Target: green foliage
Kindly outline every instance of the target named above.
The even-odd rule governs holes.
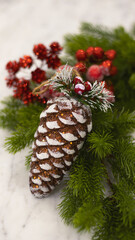
[[[128,82],[129,82],[130,87],[134,89],[135,91],[135,73],[133,73],[130,77]]]
[[[134,110],[135,102],[135,90],[133,84],[133,78],[131,78],[135,72],[135,66],[134,62],[135,50],[134,27],[130,33],[126,32],[123,27],[118,27],[115,29],[110,30],[105,27],[98,25],[95,26],[89,23],[82,23],[79,34],[69,34],[65,36],[65,41],[64,48],[65,46],[67,56],[72,57],[73,64],[75,60],[75,54],[78,49],[82,49],[86,50],[90,46],[94,46],[94,47],[98,46],[102,47],[105,51],[109,49],[113,49],[117,51],[117,56],[114,61],[114,65],[118,67],[118,72],[115,76],[111,77],[114,86],[117,105],[120,109],[124,106],[126,110],[127,109]]]
[[[119,210],[122,215],[121,219],[122,219],[124,225],[127,227],[127,226],[132,227],[134,222],[135,222],[135,207],[134,190],[134,186],[126,181],[125,179],[121,178],[116,186],[115,190],[115,194],[114,197],[117,203],[117,205],[119,208]]]
[[[98,159],[94,159],[92,155],[89,158],[89,154],[84,147],[78,158],[74,163],[70,173],[70,178],[67,186],[64,190],[62,194],[62,201],[59,206],[61,215],[65,222],[69,224],[70,223],[77,227],[81,230],[85,229],[89,230],[90,226],[94,226],[98,219],[103,219],[103,213],[101,212],[101,208],[102,202],[100,201],[103,197],[103,190],[104,188],[101,181],[105,174],[105,170],[103,165]],[[87,206],[90,208],[86,210]],[[87,222],[87,228],[85,225]],[[83,220],[82,218],[83,215]],[[89,229],[88,228],[89,225]]]
[[[91,228],[94,227],[100,223],[100,224],[104,222],[104,215],[102,201],[97,201],[93,200],[91,196],[87,199],[79,209],[78,212],[76,212],[73,219],[73,223],[74,227],[78,228],[80,231],[85,230],[90,231]]]
[[[12,97],[8,97],[6,100],[1,102],[2,103],[4,107],[0,112],[0,127],[5,128],[11,130],[15,130],[16,127],[18,123],[17,116],[18,110],[23,106],[21,101]]]
[[[23,149],[31,144],[34,138],[34,134],[38,126],[39,122],[39,116],[44,107],[46,107],[39,104],[31,104],[28,106],[23,105],[20,101],[17,100],[12,97],[11,97],[4,101],[3,102],[3,103],[5,107],[1,110],[0,119],[0,123],[1,127],[10,129],[11,130],[16,130],[11,133],[11,136],[6,139],[5,144],[6,149],[11,153],[15,153],[14,154],[22,149]]]
[[[121,175],[121,177],[125,176],[125,179],[130,179],[134,185],[135,175],[135,146],[132,142],[128,142],[131,141],[127,138],[128,139],[122,139],[124,138],[116,140],[113,153],[114,159],[112,160],[111,158],[107,161],[111,162],[114,174],[115,175]]]
[[[111,154],[113,146],[113,138],[111,134],[107,133],[106,133],[103,131],[102,133],[98,132],[94,132],[89,135],[88,137],[88,141],[90,145],[90,147],[89,147],[91,151],[93,150],[96,156],[97,156],[102,159],[103,158],[104,158],[110,154]]]
[[[135,201],[134,197],[135,189],[135,147],[133,143],[130,134],[134,127],[135,121],[135,114],[123,111],[119,112],[115,109],[112,110],[105,113],[93,111],[93,131],[88,136],[84,147],[75,163],[73,164],[69,180],[62,196],[62,200],[60,206],[60,213],[65,222],[70,223],[79,230],[88,230],[86,231],[94,230],[93,236],[93,240],[129,240],[134,239],[135,235],[134,233],[135,221]]]

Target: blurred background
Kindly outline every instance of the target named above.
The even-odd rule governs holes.
[[[122,25],[129,29],[135,20],[134,14],[135,10],[135,0],[101,0],[46,0],[0,0],[0,50],[1,48],[0,57],[0,70],[1,90],[0,98],[6,95],[5,91],[8,91],[5,87],[3,72],[5,64],[8,60],[13,60],[19,57],[24,54],[30,54],[34,44],[41,42],[48,44],[54,41],[59,41],[61,44],[63,41],[63,36],[67,33],[77,33],[81,21],[87,21],[96,24],[101,24],[105,25],[109,27],[115,27],[119,25]]]
[[[122,24],[127,30],[130,29],[135,20],[135,0],[49,0],[0,0],[0,100],[9,95],[11,90],[7,88],[4,79],[6,75],[5,68],[5,64],[10,60],[16,60],[25,54],[30,55],[34,44],[41,43],[48,45],[53,41],[59,41],[61,45],[63,42],[63,36],[68,33],[77,33],[81,22],[84,21],[107,26],[111,28]],[[8,132],[0,129],[0,161],[1,165],[0,172],[0,180],[1,184],[0,191],[0,210],[1,214],[0,219],[0,239],[3,240],[21,240],[34,239],[43,240],[41,239],[53,240],[59,238],[59,240],[80,240],[90,239],[87,234],[79,234],[71,227],[65,226],[58,214],[56,207],[60,200],[58,191],[49,199],[39,200],[33,199],[29,192],[28,185],[28,173],[25,168],[24,163],[24,157],[26,154],[26,150],[16,154],[15,156],[9,155],[3,148],[4,138],[10,134]]]

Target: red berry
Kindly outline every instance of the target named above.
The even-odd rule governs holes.
[[[87,74],[87,79],[91,82],[93,82],[97,80],[98,82],[103,80],[103,76],[104,77],[102,73],[101,67],[98,65],[91,65],[93,66],[89,67],[86,76]]]
[[[62,48],[58,42],[53,42],[50,44],[51,52],[53,53],[57,53],[61,51],[62,49]]]
[[[82,72],[82,73],[86,71],[86,67],[84,63],[80,62],[79,62],[75,64],[75,68],[80,72]]]
[[[23,68],[30,68],[33,62],[32,58],[30,56],[26,56],[26,54],[24,57],[19,59],[20,66]]]
[[[47,48],[42,44],[37,44],[39,45],[35,45],[33,49],[34,54],[38,57],[37,58],[42,60],[46,59],[47,52]]]
[[[101,66],[102,72],[105,76],[109,76],[110,74],[110,70],[112,65],[112,61],[108,60],[106,60],[102,62]]]
[[[102,62],[102,66],[106,68],[110,69],[112,65],[112,61],[108,60],[106,60]]]
[[[67,65],[61,65],[57,70],[57,72],[60,72],[65,68],[66,71],[71,71],[72,66],[71,68],[71,66],[66,64]]]
[[[79,61],[85,61],[86,57],[86,54],[84,50],[80,49],[76,52],[76,59]]]
[[[20,67],[19,63],[15,61],[10,61],[6,64],[6,68],[9,73],[11,72],[15,74],[16,73],[17,73]]]
[[[31,72],[32,76],[32,81],[37,82],[35,83],[40,83],[44,81],[46,78],[46,76],[45,71],[44,71],[39,68],[35,69],[35,70]]]
[[[18,82],[19,82],[18,78],[15,77],[13,78],[8,77],[4,80],[6,80],[6,83],[8,87],[17,87]]]
[[[90,91],[91,89],[91,83],[88,81],[84,83],[85,89],[85,91]]]
[[[61,62],[58,56],[56,55],[51,55],[46,58],[46,62],[48,66],[48,68],[58,69],[57,68],[61,65]]]
[[[105,52],[105,56],[110,60],[113,60],[116,56],[116,51],[112,49],[110,50],[109,50]]]
[[[109,83],[105,82],[105,86],[104,87],[113,93],[114,93],[114,87],[111,81],[109,81],[107,82]]]
[[[110,70],[110,75],[112,75],[112,76],[117,74],[117,70],[116,66],[112,66]]]
[[[75,85],[75,89],[74,90],[77,94],[82,95],[85,90],[85,86],[83,84],[79,83],[80,84]]]
[[[100,47],[94,47],[94,53],[93,53],[95,58],[98,59],[102,59],[104,55],[104,52],[102,48]]]
[[[93,56],[94,51],[94,47],[89,47],[86,51],[86,55],[89,59],[92,55]]]
[[[108,85],[105,81],[102,81],[101,84],[104,84],[104,91],[106,91],[108,95],[108,100],[107,98],[108,101],[113,103],[114,101],[115,103],[114,89],[113,84],[112,86],[111,80]]]
[[[112,103],[116,102],[115,101],[115,96],[112,94],[114,93],[108,90],[108,95],[109,95],[107,100]]]
[[[75,85],[79,83],[82,83],[82,78],[80,77],[75,77],[73,80],[73,82]]]

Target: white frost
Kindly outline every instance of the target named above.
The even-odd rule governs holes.
[[[34,192],[34,196],[38,198],[42,198],[44,196],[38,192]]]
[[[72,109],[72,105],[70,100],[66,99],[63,99],[62,101],[58,103],[58,108],[61,110],[66,109],[70,109],[68,110]]]
[[[41,179],[44,181],[50,181],[52,180],[48,177],[44,177],[40,175]]]
[[[46,113],[57,113],[59,111],[54,108],[58,105],[54,104],[51,104],[53,105],[50,105],[48,109],[45,110]]]
[[[35,138],[38,136],[37,131],[36,131],[34,135],[34,139]]]
[[[33,169],[32,172],[35,173],[40,173],[40,170],[36,169]]]
[[[32,144],[32,149],[35,149],[36,147],[34,141]]]
[[[51,189],[52,190],[56,187],[52,185],[49,185],[49,186]]]
[[[40,118],[45,118],[47,116],[46,111],[45,109],[44,111],[42,111],[41,115],[40,113]]]
[[[36,145],[39,146],[45,146],[49,144],[45,141],[39,141],[37,138],[36,143]]]
[[[49,152],[52,157],[56,158],[60,158],[64,156],[64,154],[59,152],[60,151],[55,152],[50,150],[49,148],[48,150]]]
[[[64,143],[60,142],[55,139],[52,139],[47,136],[46,139],[49,145],[64,145]]]
[[[64,174],[68,173],[64,170],[62,170],[62,173]]]
[[[40,159],[45,159],[49,158],[49,154],[45,152],[46,153],[38,153],[40,154],[36,153],[37,158]]]
[[[88,120],[85,118],[84,117],[84,116],[80,114],[73,112],[72,113],[73,115],[79,123],[84,123]]]
[[[44,186],[40,186],[40,190],[44,192],[45,193],[49,191],[48,187]]]
[[[64,161],[67,166],[71,166],[72,162],[71,164],[71,161],[68,161],[64,160]]]
[[[33,179],[31,179],[33,183],[40,185],[42,184],[42,181],[41,180],[37,178],[38,179],[31,178]]]
[[[38,160],[34,157],[32,157],[31,160],[33,162],[34,162]]]
[[[85,142],[81,142],[81,143],[77,145],[77,149],[80,150],[82,147],[84,143]]]
[[[60,121],[66,125],[75,125],[75,122],[73,121],[69,118],[65,119],[60,117],[58,117]]]
[[[55,174],[51,174],[55,179],[60,178],[60,175]]]
[[[87,129],[89,133],[92,129],[92,121],[91,123],[87,125]]]
[[[59,163],[53,162],[53,165],[58,168],[63,168],[65,166],[63,164]]]
[[[47,131],[48,130],[44,127],[42,126],[44,125],[40,125],[38,128],[38,132],[41,133],[46,133]]]
[[[53,168],[47,163],[43,164],[40,164],[41,169],[46,170],[51,170]]]
[[[74,141],[78,140],[78,138],[72,134],[70,133],[60,133],[60,134],[65,140],[70,141]]]
[[[75,152],[75,150],[73,149],[62,148],[63,151],[70,155],[74,154]]]
[[[30,190],[33,191],[31,192],[39,190],[39,188],[37,188],[30,186]]]
[[[51,122],[46,122],[46,126],[50,129],[56,129],[60,128],[60,127],[57,122],[58,121],[49,121]]]
[[[84,131],[77,130],[79,134],[81,137],[82,138],[84,138],[86,136],[86,132]]]

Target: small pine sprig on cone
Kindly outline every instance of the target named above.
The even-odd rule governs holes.
[[[100,82],[96,81],[92,84],[88,81],[84,82],[84,81],[81,76],[79,76],[77,70],[67,65],[64,66],[61,66],[53,77],[47,81],[46,86],[52,86],[54,90],[56,90],[62,93],[67,96],[72,96],[76,98],[81,102],[87,105],[92,108],[98,108],[102,111],[107,111],[108,108],[111,108],[112,104],[113,101],[114,103],[114,97],[111,91],[110,91],[106,88],[105,87],[105,83],[104,81]]]

